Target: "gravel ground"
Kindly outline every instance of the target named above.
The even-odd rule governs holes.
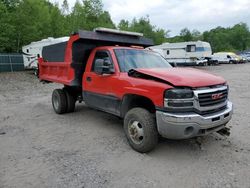
[[[234,188],[250,187],[250,95],[250,63],[239,65],[225,65],[200,68],[222,76],[227,79],[230,86],[230,98],[233,102],[235,109],[233,117],[229,124],[232,129],[230,137],[224,137],[215,133],[199,139],[200,145],[194,139],[175,141],[162,139],[156,149],[148,154],[140,154],[131,149],[125,138],[122,127],[122,121],[111,115],[90,109],[83,104],[78,104],[75,113],[60,115],[54,113],[51,104],[51,94],[54,88],[62,87],[56,84],[41,84],[30,72],[6,73],[0,73],[0,187],[21,187],[25,188],[34,187],[86,187],[150,187],[205,187],[219,188],[223,187]]]

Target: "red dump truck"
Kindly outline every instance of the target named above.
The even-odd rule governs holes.
[[[232,117],[232,104],[228,99],[228,86],[226,82],[223,78],[205,72],[190,68],[181,68],[173,67],[161,56],[155,52],[143,48],[153,45],[152,41],[144,37],[139,33],[125,32],[102,28],[98,28],[93,31],[80,31],[72,35],[68,41],[53,45],[48,46],[43,48],[42,56],[39,60],[39,77],[41,81],[48,82],[55,82],[64,85],[62,89],[54,89],[52,96],[52,105],[56,113],[60,114],[74,112],[76,101],[84,101],[86,105],[99,110],[116,115],[124,120],[124,131],[129,143],[133,149],[139,152],[150,152],[157,144],[159,135],[166,138],[173,139],[184,139],[206,135],[213,132],[217,132],[226,129],[226,125]]]

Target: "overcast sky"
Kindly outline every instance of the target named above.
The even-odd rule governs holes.
[[[186,27],[191,30],[196,29],[202,31],[209,30],[218,26],[228,27],[241,22],[246,22],[250,27],[250,0],[117,0],[119,1],[111,0],[102,0],[105,10],[108,10],[111,15],[113,21],[117,24],[122,19],[132,20],[134,17],[139,18],[143,16],[149,15],[152,24],[160,28],[167,30],[171,30],[170,36],[173,36],[179,33],[181,29]],[[76,0],[68,0],[70,7],[72,7]],[[64,0],[49,0],[52,2],[57,2],[62,3]]]

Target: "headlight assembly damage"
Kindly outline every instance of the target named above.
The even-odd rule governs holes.
[[[192,90],[190,89],[169,89],[171,90],[166,90],[164,96],[164,107],[169,108],[182,109],[193,108],[194,98],[194,94]]]

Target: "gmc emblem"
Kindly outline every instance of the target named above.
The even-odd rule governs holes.
[[[212,94],[211,97],[213,100],[219,99],[223,97],[223,93],[215,93],[217,94]]]

